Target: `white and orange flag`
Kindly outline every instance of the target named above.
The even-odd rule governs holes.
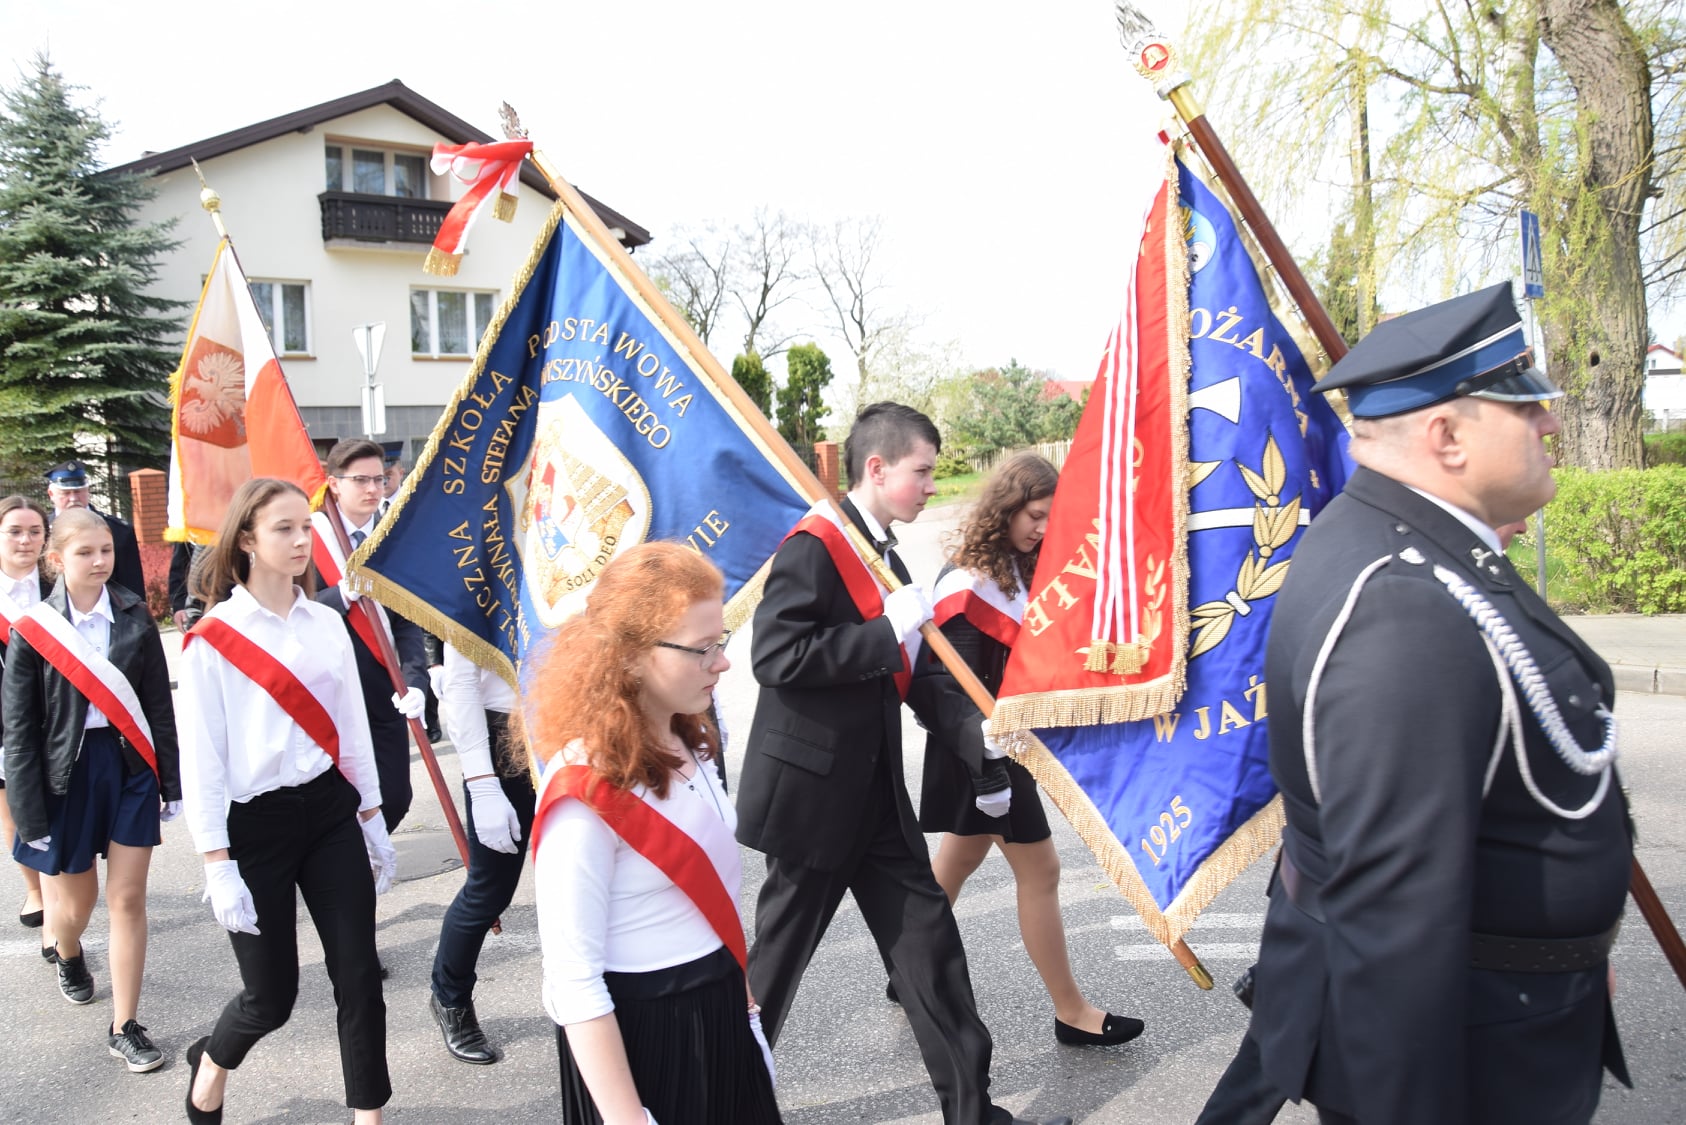
[[[297,483],[317,503],[326,480],[234,251],[226,238],[220,241],[190,328],[180,364],[172,377],[172,432],[166,540],[211,543],[235,490],[252,477],[276,477]]]

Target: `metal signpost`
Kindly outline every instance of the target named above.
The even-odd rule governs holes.
[[[1520,218],[1524,297],[1528,305],[1529,335],[1536,349],[1536,365],[1543,372],[1547,371],[1545,347],[1534,312],[1534,301],[1544,296],[1545,290],[1542,251],[1538,215],[1523,209]],[[1544,512],[1543,507],[1535,514],[1537,590],[1543,601],[1547,599],[1546,546]]]
[[[372,439],[386,431],[386,416],[383,385],[374,381],[386,329],[385,322],[373,322],[353,327],[353,339],[362,359],[366,379],[361,398],[363,428],[366,436]]]

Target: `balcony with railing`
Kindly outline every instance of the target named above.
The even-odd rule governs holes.
[[[453,204],[447,200],[431,200],[337,191],[320,193],[322,235],[325,243],[348,241],[426,245],[433,241],[445,216]]]

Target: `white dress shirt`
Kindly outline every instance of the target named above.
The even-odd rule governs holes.
[[[271,695],[204,642],[189,644],[183,653],[178,714],[185,816],[198,851],[208,852],[228,847],[227,810],[230,802],[243,802],[276,789],[301,785],[325,773],[334,763],[327,753],[292,720]],[[229,598],[212,608],[205,616],[226,622],[286,666],[319,701],[335,723],[339,739],[339,770],[361,794],[360,811],[380,806],[381,798],[361,686],[350,640],[337,612],[307,599],[298,587],[287,617],[280,617],[261,606],[244,587],[237,584]]]
[[[602,1016],[615,1008],[603,978],[604,971],[645,972],[687,963],[719,949],[723,941],[690,898],[649,861],[632,849],[596,813],[576,799],[554,803],[542,824],[542,845],[534,861],[536,906],[543,954],[542,1002],[555,1023],[565,1026]],[[737,821],[734,807],[719,786],[712,762],[702,762],[691,779],[675,774],[666,799],[658,799],[641,785],[631,791],[696,841],[707,854],[735,905],[739,897],[742,861],[734,835]]]
[[[41,601],[39,570],[35,567],[23,578],[14,580],[0,573],[0,586],[19,610],[26,610]]]
[[[515,709],[514,691],[497,673],[480,667],[448,643],[443,645],[443,694],[439,701],[441,718],[456,750],[464,779],[496,773],[485,715],[486,709],[508,713]]]
[[[99,599],[93,609],[86,614],[77,610],[66,594],[70,623],[77,631],[101,657],[109,657],[110,633],[114,619],[108,590],[102,586]],[[109,719],[90,700],[83,729],[92,729],[110,726]]]
[[[1495,529],[1463,509],[1435,495],[1413,486],[1406,486],[1414,492],[1438,506],[1463,524],[1496,554],[1504,554]]]

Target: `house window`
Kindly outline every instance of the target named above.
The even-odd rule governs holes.
[[[363,194],[419,199],[428,198],[428,158],[419,153],[329,144],[325,146],[325,181],[327,191],[348,191]]]
[[[412,353],[421,356],[469,356],[475,351],[492,318],[495,308],[495,293],[424,289],[412,289],[411,294],[411,335]]]
[[[307,283],[252,279],[248,282],[261,319],[278,354],[285,355],[305,355],[311,352]]]

